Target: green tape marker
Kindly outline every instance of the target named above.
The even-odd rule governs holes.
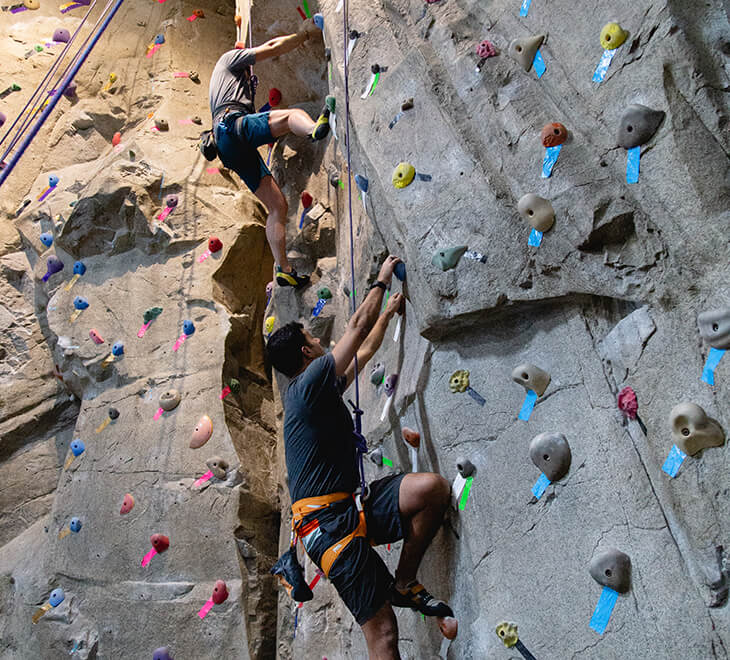
[[[380,76],[380,72],[379,72],[377,73],[376,73],[374,81],[370,91],[369,96],[372,96],[378,83]]]
[[[345,189],[343,181],[340,179],[338,182],[339,187],[343,190]]]
[[[308,6],[307,0],[302,0],[302,5],[307,18],[311,20],[312,16],[310,10]]]
[[[472,486],[473,481],[473,477],[471,476],[466,479],[466,483],[463,489],[459,504],[459,510],[464,510],[469,493]]]
[[[393,462],[389,459],[385,457],[383,457],[383,465],[390,467],[393,467]]]

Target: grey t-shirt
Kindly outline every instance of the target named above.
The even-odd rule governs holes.
[[[246,106],[249,113],[256,112],[252,103],[249,81],[249,67],[255,64],[255,53],[253,49],[235,49],[226,52],[218,59],[211,76],[209,91],[209,97],[211,113],[214,118],[219,107],[225,103],[236,102]]]
[[[285,395],[284,440],[291,502],[304,498],[336,492],[354,492],[359,484],[359,476],[356,451],[353,435],[354,425],[349,411],[342,398],[345,383],[343,377],[337,378],[333,354],[328,354],[313,361],[304,372],[292,380]]]

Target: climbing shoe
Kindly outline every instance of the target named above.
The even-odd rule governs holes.
[[[394,584],[391,590],[391,604],[396,607],[405,607],[418,611],[426,616],[445,617],[453,617],[454,615],[450,607],[442,601],[435,598],[426,590],[424,586],[416,581],[413,581],[403,590],[396,588]]]
[[[295,269],[293,269],[288,273],[283,271],[280,266],[277,266],[276,271],[276,280],[279,286],[286,287],[291,286],[295,288],[300,288],[309,283],[310,279],[309,275],[298,275]]]
[[[311,134],[312,139],[316,141],[325,138],[328,134],[330,129],[329,124],[329,117],[335,108],[335,96],[326,96],[325,105],[320,116],[319,117]]]

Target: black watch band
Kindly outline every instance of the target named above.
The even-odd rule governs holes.
[[[384,291],[387,291],[387,287],[386,284],[378,280],[377,280],[369,287],[369,291],[375,288],[380,288]]]

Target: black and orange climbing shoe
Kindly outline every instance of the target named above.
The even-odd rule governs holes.
[[[335,112],[335,96],[326,96],[325,105],[319,117],[311,134],[312,139],[316,141],[325,138],[328,134],[330,129],[329,122],[330,114]]]
[[[418,611],[426,616],[445,617],[453,617],[454,614],[451,608],[444,602],[435,598],[426,590],[424,586],[415,580],[407,585],[406,589],[397,589],[394,584],[391,590],[391,606],[409,608]]]
[[[298,275],[295,269],[293,269],[289,272],[284,272],[279,265],[276,268],[276,280],[278,285],[284,287],[288,287],[290,286],[298,289],[308,284],[310,280],[309,275]]]

